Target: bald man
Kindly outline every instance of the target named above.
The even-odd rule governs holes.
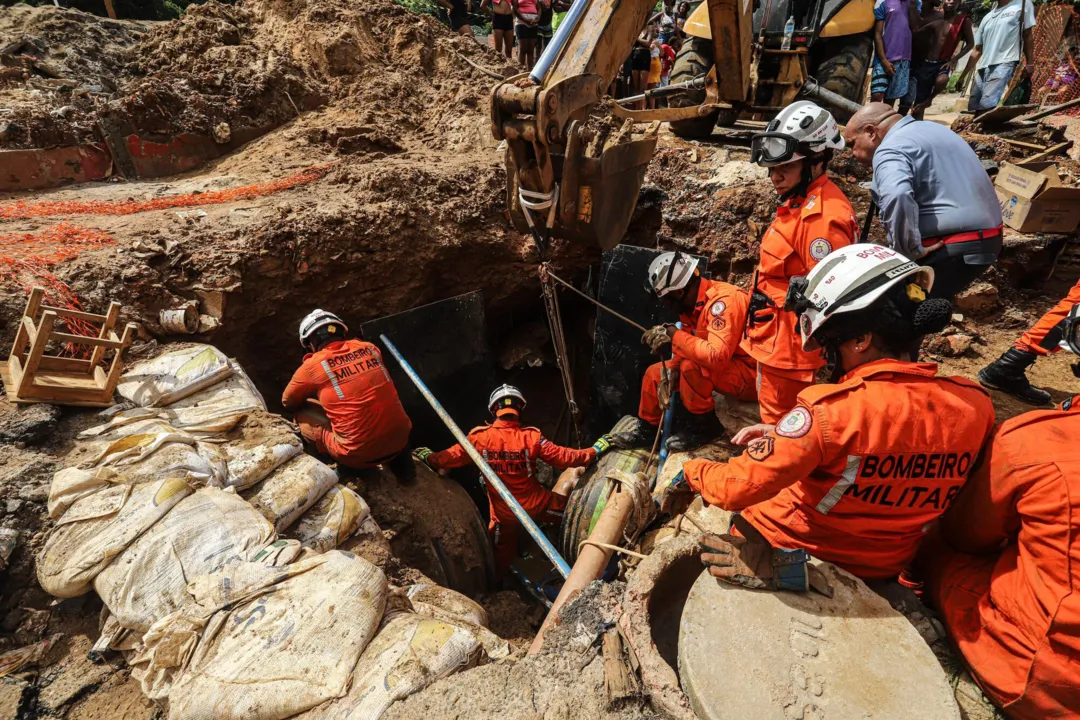
[[[980,275],[997,259],[1002,243],[1002,216],[993,185],[978,157],[963,139],[942,125],[902,116],[888,104],[871,102],[860,109],[847,124],[844,135],[857,161],[873,168],[872,196],[877,205],[891,247],[919,263],[936,269],[931,296],[951,299]]]

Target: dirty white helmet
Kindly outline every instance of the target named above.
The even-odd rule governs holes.
[[[792,278],[785,307],[800,314],[800,331],[804,350],[811,351],[822,347],[815,335],[829,319],[837,315],[854,312],[869,307],[893,287],[909,278],[926,292],[931,289],[934,277],[934,269],[919,265],[893,250],[875,244],[854,244],[830,253],[805,276]]]
[[[680,252],[666,252],[655,258],[650,265],[648,271],[649,286],[658,297],[662,297],[670,292],[684,288],[689,282],[698,264],[698,259],[684,255]]]
[[[316,309],[310,313],[301,321],[299,329],[299,338],[302,346],[307,347],[310,339],[318,329],[332,325],[336,325],[340,326],[343,332],[348,332],[348,328],[345,324],[337,315],[320,309]]]
[[[828,149],[840,151],[846,146],[838,125],[830,112],[810,101],[802,100],[788,105],[768,124],[766,132],[755,134],[752,139],[751,152],[751,162],[766,168],[780,165],[820,153]]]
[[[489,398],[489,410],[494,413],[499,409],[512,406],[516,404],[519,410],[523,410],[526,405],[525,398],[519,389],[513,386],[504,384],[493,391]]]

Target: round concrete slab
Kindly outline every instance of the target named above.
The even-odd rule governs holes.
[[[704,720],[874,720],[924,718],[938,720],[961,718],[945,674],[934,655],[908,620],[856,578],[832,565],[814,561],[830,580],[836,594],[832,600],[816,593],[754,591],[720,582],[704,571],[692,588],[681,619],[678,660],[681,684],[698,716]]]

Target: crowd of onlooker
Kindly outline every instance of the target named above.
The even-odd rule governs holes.
[[[968,109],[974,111],[988,110],[1005,101],[1012,103],[1025,102],[1030,94],[1031,78],[1035,66],[1033,29],[1036,23],[1032,0],[998,0],[974,30],[971,17],[960,9],[960,0],[875,0],[875,51],[871,77],[871,99],[897,105],[899,112],[921,118],[935,96],[946,88],[960,60],[972,52],[956,84],[964,88],[970,75],[974,73]]]
[[[473,26],[491,22],[491,46],[512,62],[515,58],[513,48],[517,48],[516,62],[523,70],[531,70],[540,55],[570,8],[571,0],[438,0],[447,13],[451,28],[462,35],[473,35]],[[691,12],[691,4],[684,0],[675,5],[675,0],[664,0],[662,9],[649,18],[619,74],[612,83],[610,91],[613,97],[625,97],[642,94],[648,89],[665,86],[669,83],[674,60],[684,41],[683,26]],[[655,100],[649,100],[649,107],[655,107]],[[645,100],[638,107],[645,108]]]

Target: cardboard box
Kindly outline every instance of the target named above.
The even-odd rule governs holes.
[[[1062,187],[1056,165],[1051,162],[1019,164],[1003,163],[999,170],[995,184],[1004,222],[1007,226],[1024,233],[1044,232],[1051,233],[1072,233],[1080,223],[1080,188]]]

